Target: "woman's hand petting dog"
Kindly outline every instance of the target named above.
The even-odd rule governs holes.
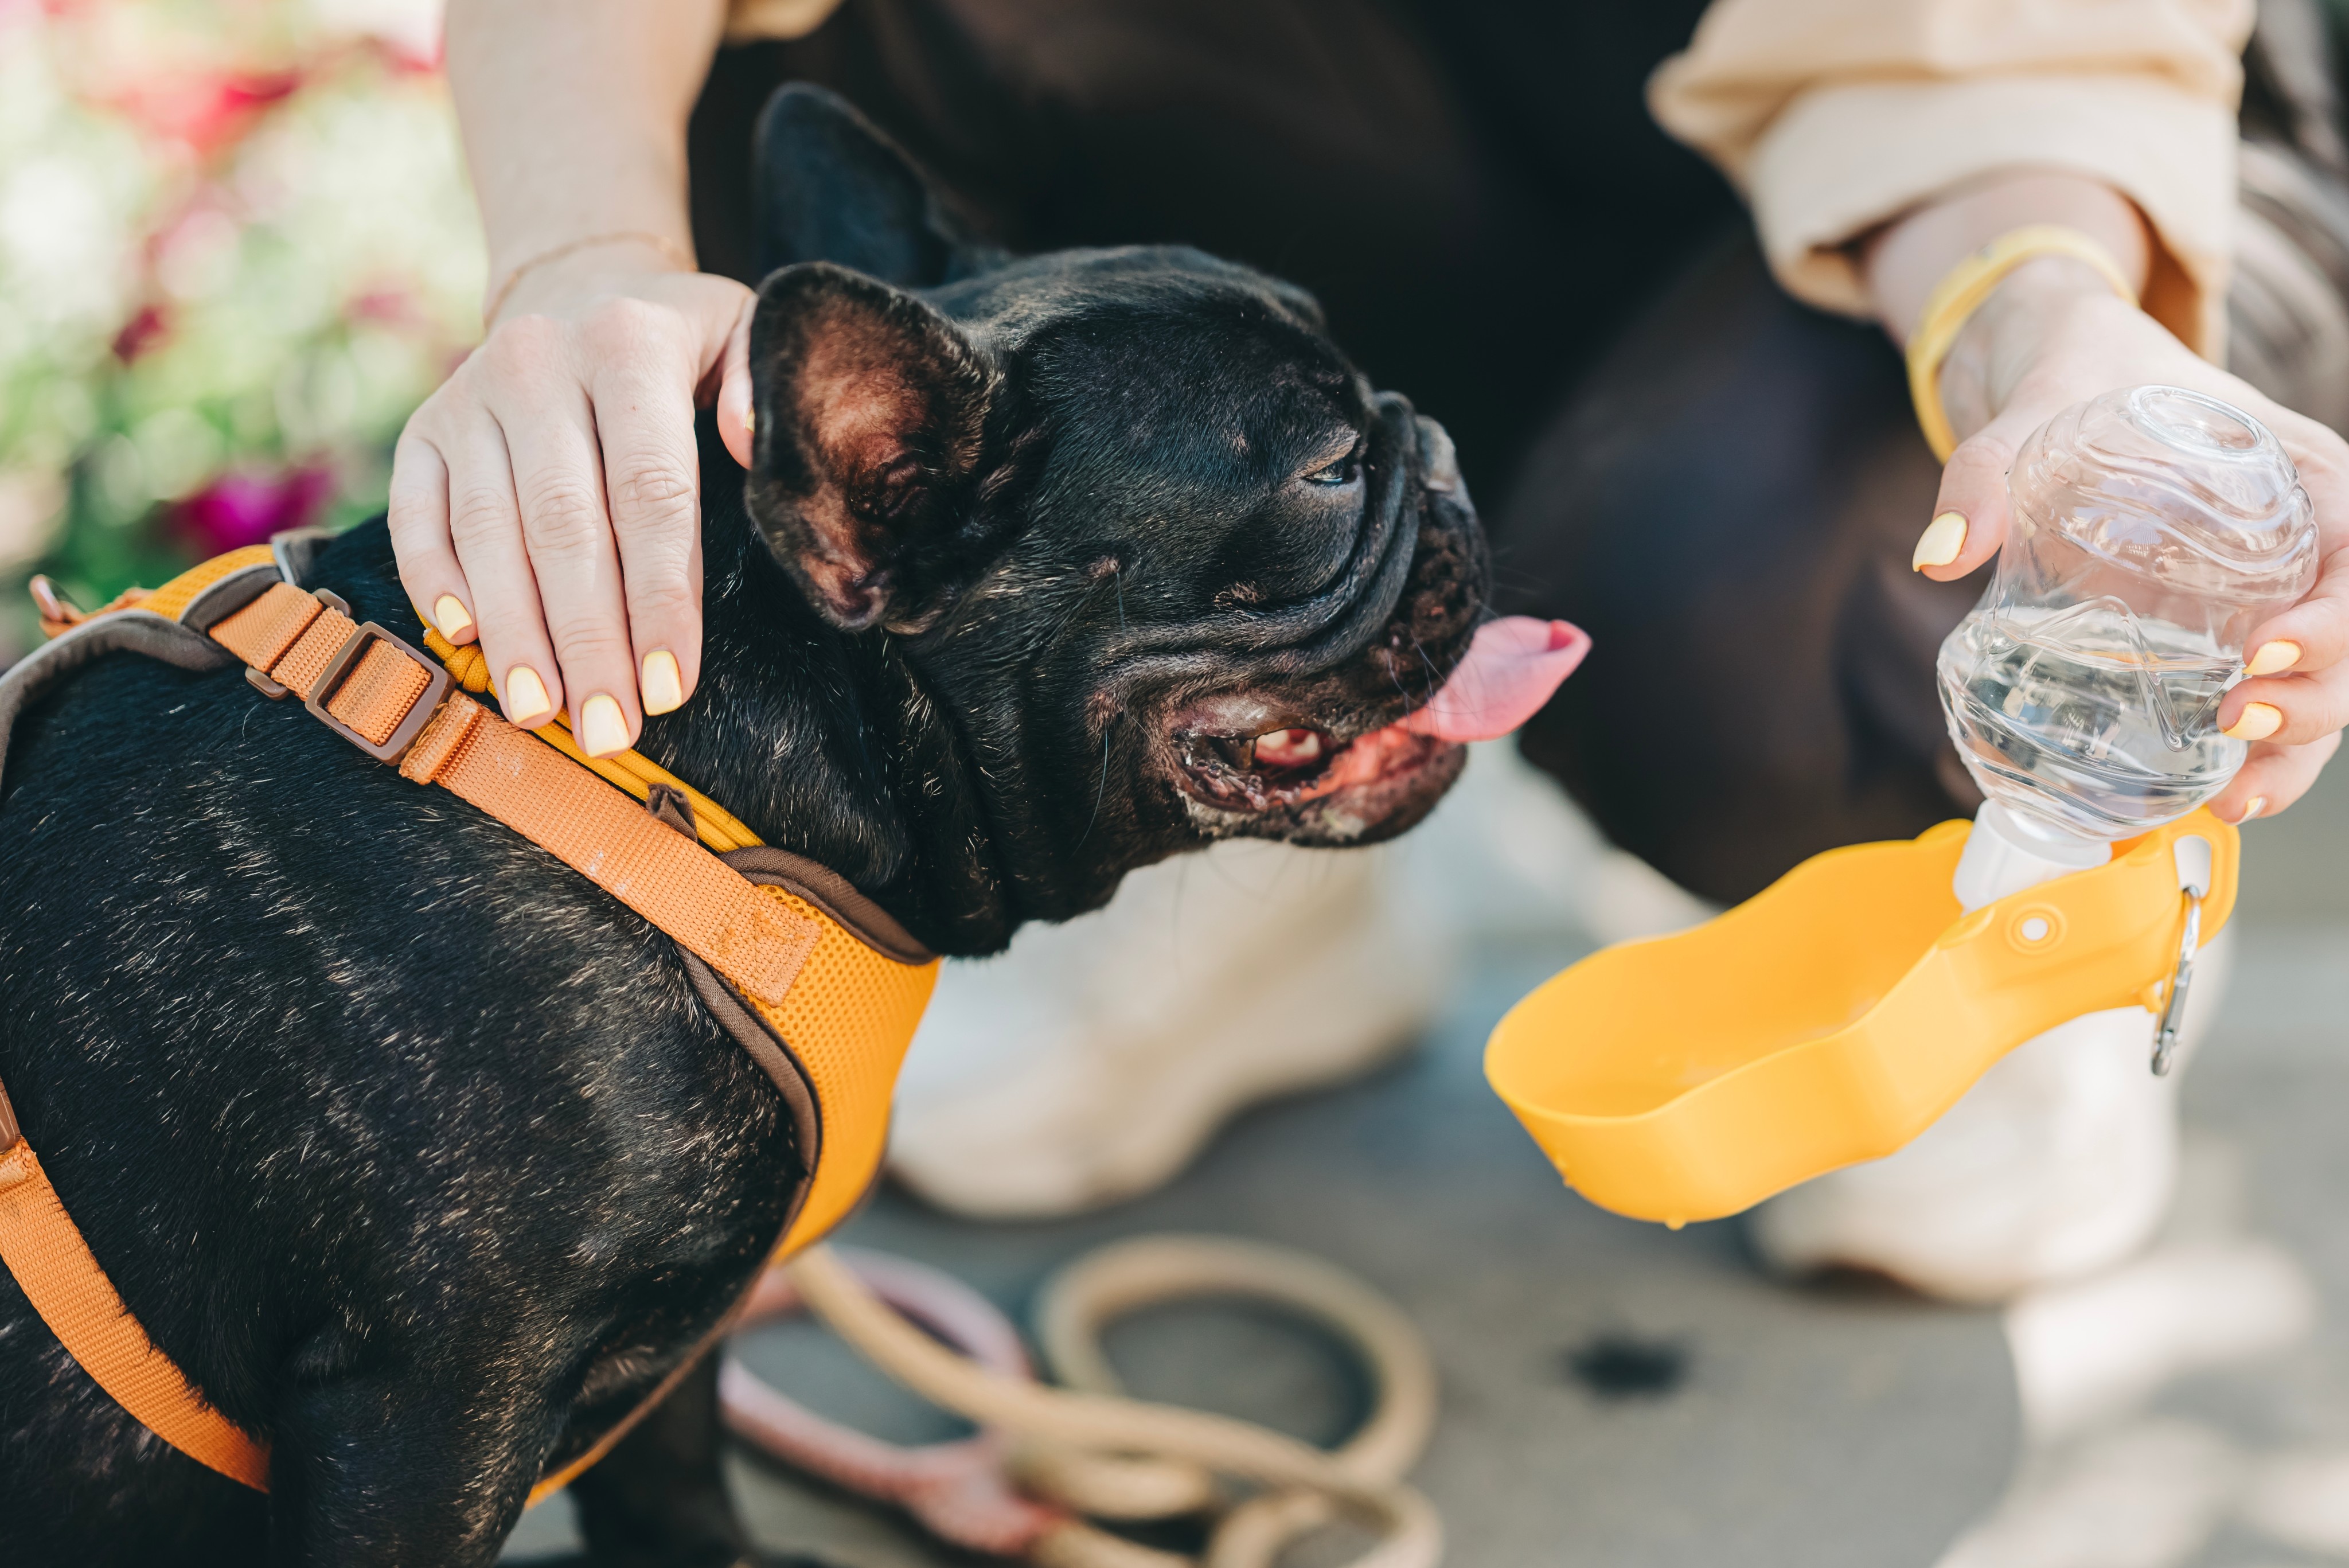
[[[625,238],[553,258],[517,277],[486,340],[412,417],[396,448],[388,519],[403,584],[419,612],[453,643],[480,640],[506,715],[518,724],[542,725],[567,708],[574,731],[590,754],[609,755],[636,743],[644,716],[673,711],[695,690],[700,669],[702,576],[695,408],[714,401],[728,452],[749,463],[750,388],[745,357],[751,292],[735,280],[683,269],[647,239]]]
[[[2248,411],[2271,429],[2295,464],[2314,509],[2322,563],[2316,583],[2303,599],[2253,628],[2246,643],[2248,678],[2228,692],[2216,715],[2220,728],[2251,743],[2249,760],[2211,807],[2223,819],[2239,822],[2283,810],[2307,791],[2337,746],[2349,710],[2349,447],[2336,432],[2268,399],[2242,380],[2201,359],[2152,317],[2118,297],[2092,268],[2067,258],[2049,256],[2016,268],[1970,320],[1943,366],[1945,410],[1962,440],[1946,465],[1933,515],[1938,532],[1920,544],[1919,568],[1938,580],[1956,579],[1990,561],[2006,538],[2012,517],[2006,476],[2025,440],[2050,419],[2069,407],[2116,388],[2163,383],[2204,392]],[[1953,513],[1964,521],[1959,528],[1940,521]]]

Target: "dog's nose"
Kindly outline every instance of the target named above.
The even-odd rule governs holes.
[[[1428,490],[1447,494],[1455,493],[1461,489],[1462,480],[1454,442],[1441,424],[1423,415],[1414,415],[1420,443],[1423,485]]]

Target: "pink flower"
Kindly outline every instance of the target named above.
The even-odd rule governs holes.
[[[418,301],[410,291],[394,286],[381,286],[362,291],[348,298],[344,314],[350,319],[394,327],[419,325],[424,318]]]
[[[239,140],[262,113],[296,90],[304,81],[301,71],[216,72],[191,69],[156,74],[107,96],[112,106],[152,134],[183,141],[201,154],[210,154]]]
[[[246,470],[225,473],[174,508],[173,529],[208,556],[266,541],[274,533],[303,526],[314,520],[333,495],[335,486],[332,470],[313,464],[274,473]]]
[[[154,304],[144,305],[118,333],[112,346],[112,352],[120,362],[127,365],[134,361],[163,337],[168,333],[169,324],[161,310]]]

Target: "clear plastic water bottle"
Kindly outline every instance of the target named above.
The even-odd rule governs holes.
[[[2215,714],[2222,695],[2241,678],[2245,637],[2264,619],[2302,597],[2315,578],[2318,548],[2312,505],[2274,434],[2249,414],[2199,392],[2150,385],[2111,392],[2062,412],[2027,440],[2009,477],[2014,518],[1991,585],[1977,607],[1943,643],[1937,661],[1940,701],[1960,756],[2010,836],[2046,844],[2064,869],[2104,862],[2103,846],[2184,815],[2220,792],[2244,761],[2245,743],[2219,732]]]

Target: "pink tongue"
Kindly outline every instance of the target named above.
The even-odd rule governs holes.
[[[1485,624],[1476,633],[1467,654],[1429,703],[1402,721],[1403,730],[1451,742],[1483,741],[1508,734],[1532,717],[1582,660],[1591,645],[1588,635],[1568,622],[1514,616]]]

